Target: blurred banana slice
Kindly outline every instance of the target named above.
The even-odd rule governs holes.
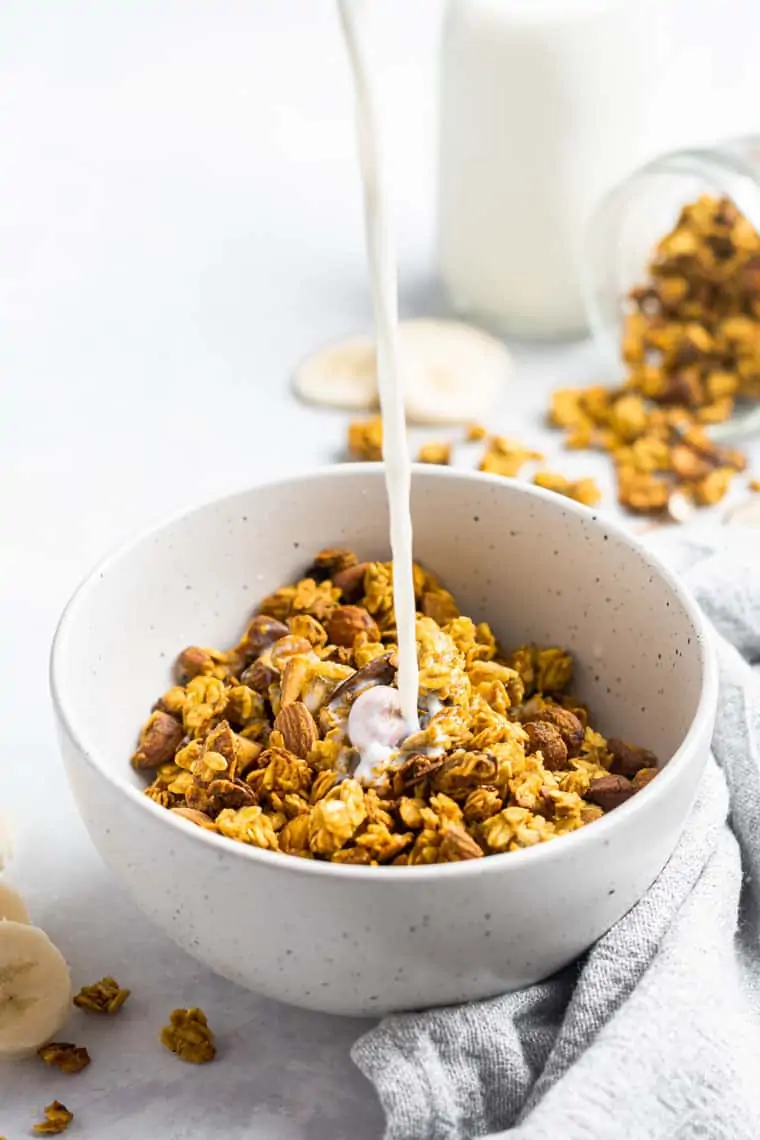
[[[10,816],[4,811],[0,809],[0,873],[8,865],[11,860],[13,853],[13,834]]]
[[[760,526],[760,493],[753,492],[751,497],[744,499],[728,511],[723,522],[728,525],[737,525],[756,527]]]
[[[379,407],[374,342],[368,337],[355,337],[325,347],[315,353],[303,362],[296,371],[293,382],[297,395],[306,402],[354,410],[371,410]]]
[[[399,327],[399,344],[407,415],[410,421],[421,424],[456,424],[478,418],[488,412],[498,399],[512,368],[511,355],[501,341],[463,322],[419,319],[402,322]],[[294,376],[294,386],[297,393],[305,401],[350,409],[372,410],[378,406],[376,365],[374,341],[369,337],[355,337],[320,350],[303,363]]]
[[[34,1052],[57,1035],[69,1015],[72,995],[69,971],[65,959],[43,931],[36,927],[12,921],[1,921],[0,926],[0,1057],[13,1058]]]
[[[6,884],[0,881],[0,921],[10,921],[23,924],[29,924],[31,920],[24,901],[18,892]]]

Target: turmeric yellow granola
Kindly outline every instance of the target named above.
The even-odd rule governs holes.
[[[664,513],[674,493],[695,506],[711,506],[724,498],[736,473],[745,468],[745,457],[738,451],[717,446],[707,435],[707,426],[730,418],[737,400],[760,399],[760,235],[728,199],[704,196],[684,207],[674,229],[662,238],[652,255],[647,282],[631,291],[620,350],[627,373],[621,388],[560,389],[552,395],[549,422],[565,431],[567,448],[600,450],[611,454],[616,470],[619,503],[630,511],[643,514]]]
[[[355,697],[369,685],[394,683],[397,650],[390,563],[362,562],[350,551],[330,548],[319,553],[303,578],[265,597],[238,644],[227,651],[190,646],[178,656],[176,684],[159,699],[141,733],[132,764],[151,778],[145,795],[191,824],[242,843],[290,855],[345,864],[412,865],[463,860],[520,849],[561,836],[590,823],[637,792],[659,769],[651,752],[602,735],[592,726],[588,709],[572,696],[573,658],[563,648],[528,645],[503,650],[488,625],[461,614],[453,597],[432,573],[415,565],[421,730],[404,741],[397,757],[368,787],[353,777],[358,758],[347,735],[348,712]]]

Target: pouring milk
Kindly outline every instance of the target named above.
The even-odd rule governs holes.
[[[393,589],[398,645],[397,689],[386,686],[374,686],[358,697],[351,710],[348,727],[351,742],[361,755],[356,777],[370,778],[374,769],[389,758],[405,737],[419,729],[418,705],[419,681],[416,640],[410,499],[411,471],[405,436],[405,413],[398,343],[398,314],[396,261],[383,175],[377,105],[366,48],[369,20],[369,0],[338,0],[341,24],[349,56],[355,92],[357,141],[364,193],[365,228],[374,312],[378,381],[383,427],[383,454],[390,521],[390,535],[393,564]]]

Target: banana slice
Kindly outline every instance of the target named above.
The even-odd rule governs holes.
[[[0,881],[0,921],[10,921],[23,924],[30,924],[30,917],[23,899],[15,890],[8,885]]]
[[[728,525],[738,525],[754,527],[760,526],[760,494],[752,493],[751,497],[744,499],[730,510],[724,519],[724,523]]]
[[[458,424],[481,418],[489,412],[502,393],[512,369],[512,357],[501,341],[465,323],[452,321],[417,320],[408,322],[401,329],[401,359],[404,372],[406,413],[409,420],[421,424]]]
[[[355,337],[321,349],[302,363],[295,372],[293,383],[297,395],[306,402],[354,410],[373,410],[379,406],[374,342],[368,337]]]
[[[0,922],[0,1057],[12,1058],[32,1053],[55,1036],[67,1020],[71,1004],[71,982],[66,961],[44,932],[36,927],[12,921]]]
[[[402,322],[399,327],[399,346],[405,391],[406,412],[410,421],[422,424],[467,423],[487,413],[498,399],[512,368],[511,357],[503,342],[463,322],[419,319]],[[295,390],[303,400],[351,409],[369,410],[378,406],[376,366],[374,342],[370,337],[356,337],[322,350],[303,363],[297,371],[294,380]]]
[[[0,809],[0,872],[6,867],[11,860],[13,853],[13,833],[10,816]]]

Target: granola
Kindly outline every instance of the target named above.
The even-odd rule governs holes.
[[[78,994],[73,997],[73,1004],[84,1011],[100,1014],[112,1015],[117,1014],[130,996],[130,990],[121,988],[114,978],[107,976],[95,984],[82,987]]]
[[[452,457],[452,444],[445,442],[430,442],[422,446],[419,451],[417,457],[417,462],[438,465],[450,465]]]
[[[619,388],[562,389],[553,394],[549,415],[550,423],[564,430],[567,448],[599,450],[610,454],[615,465],[619,503],[633,513],[656,515],[669,510],[674,497],[695,507],[712,505],[723,500],[736,474],[747,464],[742,453],[712,443],[704,427],[730,418],[737,400],[760,399],[760,235],[729,200],[706,195],[684,207],[674,229],[660,241],[651,258],[648,283],[631,290],[620,350],[628,374]]]
[[[382,460],[382,419],[379,415],[369,419],[353,421],[349,424],[348,433],[348,451],[349,457],[356,460],[373,462]]]
[[[433,573],[415,564],[421,725],[368,785],[355,778],[359,758],[347,732],[348,714],[356,697],[372,685],[394,683],[397,651],[391,563],[362,562],[349,550],[320,551],[302,578],[265,598],[237,645],[225,652],[193,646],[179,654],[176,683],[155,706],[177,724],[178,745],[170,758],[161,750],[147,769],[144,729],[132,762],[152,779],[144,794],[183,821],[247,845],[300,858],[363,865],[412,865],[479,858],[544,842],[587,825],[643,787],[658,770],[657,759],[648,751],[598,733],[586,707],[572,696],[573,657],[559,646],[502,648],[488,624],[461,614],[454,597]],[[111,978],[79,994],[75,1003],[104,1012],[123,992]],[[165,1033],[199,1032],[200,1020],[189,1015]]]
[[[71,1043],[62,1043],[52,1042],[38,1049],[38,1056],[47,1064],[57,1068],[65,1074],[75,1074],[80,1072],[91,1063],[91,1059],[86,1048],[77,1046]]]
[[[74,1118],[74,1114],[65,1107],[61,1102],[55,1100],[44,1109],[46,1121],[33,1125],[33,1132],[38,1135],[48,1135],[59,1134],[65,1131]]]
[[[212,1062],[216,1055],[213,1032],[208,1026],[206,1015],[199,1008],[175,1009],[170,1016],[170,1024],[161,1030],[160,1040],[163,1045],[185,1062],[196,1064]]]

